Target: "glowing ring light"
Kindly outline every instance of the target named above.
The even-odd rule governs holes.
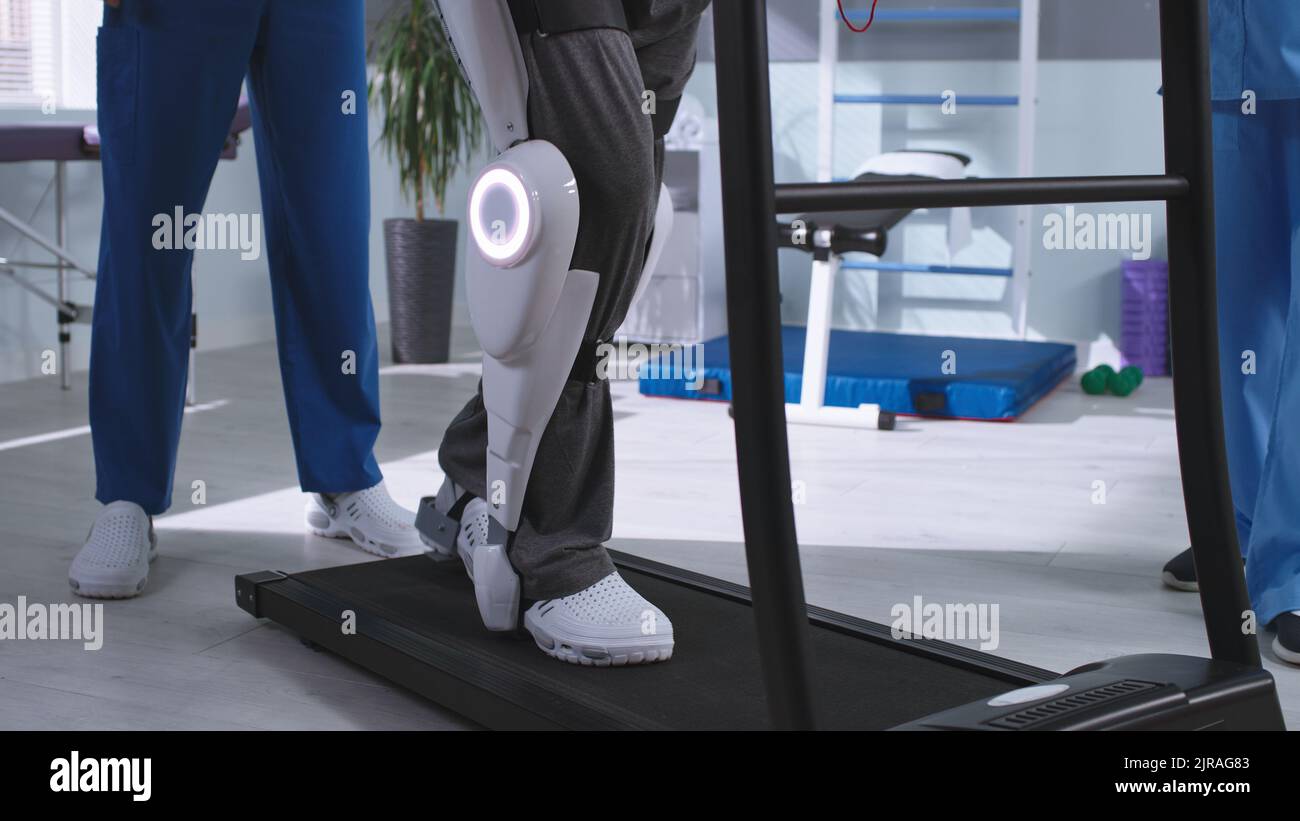
[[[532,225],[530,202],[523,182],[519,176],[506,168],[498,166],[485,171],[477,181],[471,194],[470,205],[470,220],[471,232],[480,251],[489,261],[506,264],[517,260],[530,236]],[[505,243],[493,242],[483,222],[482,206],[486,193],[496,187],[504,188],[511,195],[517,217],[516,225]]]

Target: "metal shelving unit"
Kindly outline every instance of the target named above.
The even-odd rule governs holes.
[[[910,9],[877,9],[874,20],[878,23],[1014,23],[1019,25],[1019,86],[1017,95],[961,94],[956,101],[962,106],[1016,108],[1018,155],[1016,177],[1029,177],[1033,174],[1037,104],[1040,0],[1021,0],[1019,7],[989,7]],[[821,0],[819,35],[818,142],[817,180],[827,183],[833,181],[834,135],[834,116],[837,105],[867,105],[940,106],[945,100],[935,94],[854,94],[837,92],[835,83],[841,21],[836,0]],[[813,283],[811,294],[819,295],[831,292],[836,268],[904,273],[955,274],[1010,278],[1013,329],[1018,337],[1025,338],[1028,331],[1032,208],[1026,205],[1016,210],[1011,268],[914,263],[888,263],[857,258],[844,261],[827,272],[832,282]],[[848,12],[849,21],[866,22],[866,11]]]

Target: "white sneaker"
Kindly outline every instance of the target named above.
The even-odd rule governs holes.
[[[516,630],[518,623],[518,609],[520,597],[520,580],[508,560],[505,545],[494,545],[489,542],[489,515],[487,503],[476,496],[466,503],[460,519],[461,525],[456,541],[457,551],[475,588],[475,594],[481,617],[487,629],[500,632]]]
[[[461,526],[456,539],[457,554],[461,557],[470,580],[474,580],[474,559],[477,548],[486,545],[488,540],[490,514],[486,501],[475,497],[466,503],[460,518]]]
[[[617,666],[668,660],[672,655],[674,644],[672,624],[665,614],[630,587],[616,571],[584,590],[563,598],[539,601],[529,608],[524,617],[525,628],[531,633],[539,648],[548,655],[570,663],[599,666]]]
[[[127,598],[139,595],[147,581],[150,563],[157,557],[157,542],[151,519],[138,504],[126,501],[115,501],[105,506],[92,527],[85,544],[74,559],[69,572],[69,583],[74,594],[91,598]]]
[[[336,494],[310,494],[305,511],[306,526],[314,534],[330,538],[349,538],[366,552],[383,557],[412,556],[428,551],[414,525],[415,513],[400,506],[391,497],[382,481],[375,486],[359,491]]]

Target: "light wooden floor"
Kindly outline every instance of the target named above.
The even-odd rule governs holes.
[[[805,500],[796,507],[808,599],[815,604],[888,623],[890,607],[920,594],[926,601],[998,604],[1001,655],[1060,671],[1100,658],[1138,652],[1206,653],[1197,597],[1165,590],[1157,578],[1162,563],[1188,541],[1179,492],[1169,382],[1150,379],[1132,399],[1092,398],[1064,385],[1015,424],[904,421],[893,434],[791,427],[792,468]],[[463,720],[331,655],[309,651],[283,629],[251,619],[233,601],[233,575],[269,567],[290,571],[368,560],[347,543],[306,536],[272,344],[200,355],[200,406],[187,416],[176,479],[176,507],[157,521],[162,552],[144,596],[107,605],[105,647],[90,653],[74,642],[0,642],[0,729],[205,728],[458,728]],[[639,397],[633,385],[617,385],[618,483],[614,547],[728,579],[745,581],[732,432],[724,405]],[[0,602],[72,602],[65,573],[97,511],[86,412],[85,374],[78,374],[73,392],[60,392],[56,378],[0,386]],[[385,368],[381,381],[385,425],[377,451],[393,494],[409,506],[439,485],[435,450],[443,428],[473,390],[478,376],[466,335],[458,334],[457,365]],[[1267,663],[1278,679],[1289,724],[1300,728],[1300,670],[1275,661],[1264,640]],[[197,478],[207,483],[207,505],[190,504],[190,484]],[[1092,503],[1097,481],[1106,483],[1106,504]]]

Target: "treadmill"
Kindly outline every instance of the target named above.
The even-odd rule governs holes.
[[[440,563],[418,556],[298,573],[266,571],[236,577],[238,606],[491,729],[960,729],[993,731],[1093,729],[1285,729],[1273,680],[1262,668],[1256,636],[1242,631],[1242,614],[1250,609],[1232,513],[1219,394],[1212,190],[1207,0],[1161,0],[1166,174],[1150,176],[886,181],[773,185],[765,1],[714,0],[714,27],[720,127],[728,316],[734,385],[733,410],[749,588],[629,555],[612,554],[629,583],[672,615],[679,642],[668,663],[592,670],[547,658],[524,636],[483,630],[469,581],[458,561]],[[889,628],[805,603],[792,509],[780,346],[777,215],[812,212],[1164,200],[1168,205],[1175,409],[1184,496],[1211,656],[1137,655],[1091,664],[1061,675],[939,641],[892,637]]]

